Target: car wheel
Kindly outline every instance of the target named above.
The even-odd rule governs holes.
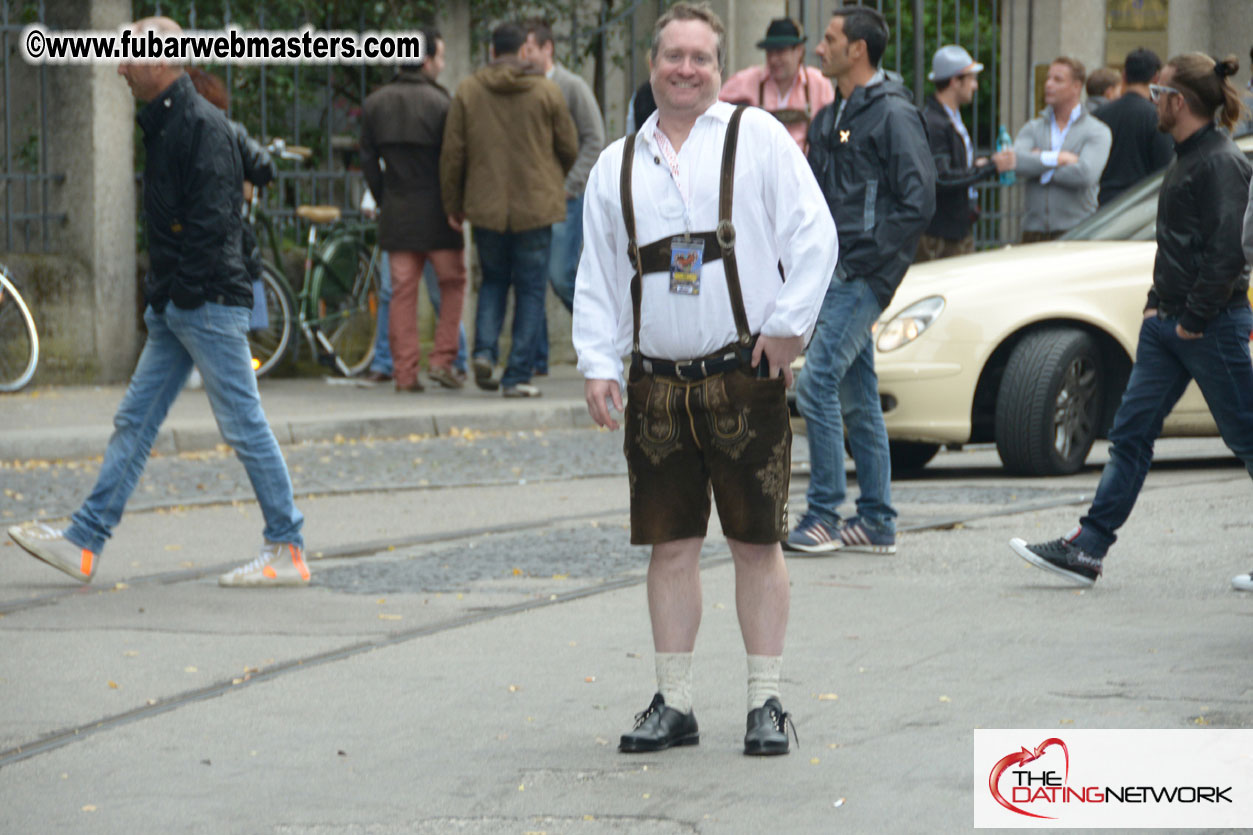
[[[935,456],[939,450],[939,445],[919,442],[890,441],[891,468],[893,475],[907,473],[923,469]]]
[[[1061,475],[1076,472],[1084,463],[1099,429],[1102,406],[1104,368],[1096,341],[1084,331],[1054,328],[1028,333],[1014,348],[1002,379],[996,406],[995,435],[998,452],[1006,469],[1017,475]]]

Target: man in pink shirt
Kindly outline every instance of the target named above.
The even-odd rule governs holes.
[[[810,120],[820,109],[834,100],[834,90],[831,83],[817,68],[804,65],[806,39],[798,23],[789,18],[777,18],[770,23],[765,38],[756,45],[766,51],[766,62],[743,70],[731,76],[721,89],[719,97],[722,101],[759,106],[776,116],[785,125],[803,153],[808,151],[806,136]]]

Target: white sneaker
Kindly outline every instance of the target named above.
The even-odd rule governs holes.
[[[273,543],[267,542],[262,548],[257,558],[246,564],[221,575],[218,580],[220,586],[235,587],[291,586],[308,585],[310,578],[310,572],[304,560],[301,548],[290,543]]]
[[[529,383],[520,383],[513,386],[507,386],[503,388],[502,395],[507,398],[526,398],[539,397],[543,394],[540,389],[534,385]]]
[[[97,554],[65,539],[63,530],[55,529],[44,523],[31,521],[8,528],[8,535],[23,549],[46,563],[83,582],[91,582],[96,567]]]
[[[187,390],[203,390],[203,379],[198,369],[193,368],[184,387]]]
[[[1248,591],[1253,592],[1253,572],[1234,577],[1231,582],[1233,589],[1241,591]]]

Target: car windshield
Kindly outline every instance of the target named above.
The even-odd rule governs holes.
[[[1074,227],[1061,238],[1065,240],[1105,241],[1150,241],[1155,239],[1156,216],[1158,197],[1164,174],[1158,173],[1142,181]]]
[[[1155,241],[1156,213],[1159,193],[1165,172],[1159,172],[1148,177],[1080,223],[1062,236],[1062,240],[1107,241]],[[1248,156],[1253,157],[1253,137],[1245,137],[1237,140],[1237,145]]]

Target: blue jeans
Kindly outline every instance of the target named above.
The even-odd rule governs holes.
[[[1093,556],[1104,556],[1116,539],[1116,532],[1129,517],[1152,461],[1153,447],[1165,420],[1193,378],[1198,384],[1225,442],[1253,475],[1253,365],[1250,358],[1249,336],[1253,326],[1253,312],[1245,307],[1223,311],[1209,323],[1202,338],[1184,341],[1176,335],[1177,317],[1151,317],[1142,323],[1133,369],[1110,431],[1111,448],[1092,505],[1081,521],[1082,530],[1074,543]]]
[[[389,261],[387,251],[382,251],[380,273],[381,275],[377,317],[377,330],[374,354],[369,370],[389,375],[393,374],[393,364],[389,339],[389,317],[392,292]],[[440,309],[440,294],[437,278],[430,260],[425,263],[423,277],[435,315],[438,319]],[[467,370],[467,340],[464,322],[459,327],[458,352],[453,367],[463,372]]]
[[[582,220],[584,197],[580,196],[567,200],[566,220],[552,226],[552,240],[549,265],[549,280],[557,296],[572,314],[575,282],[582,246],[583,237]],[[548,331],[545,317],[535,369],[537,373],[548,373],[549,348]]]
[[[248,474],[265,521],[264,538],[271,542],[293,543],[303,548],[301,532],[304,517],[295,506],[289,472],[262,409],[246,337],[251,317],[250,308],[207,303],[194,310],[181,310],[170,302],[160,314],[149,307],[143,317],[149,333],[129,386],[114,418],[114,427],[95,486],[73,518],[64,536],[72,543],[99,553],[121,518],[126,503],[144,469],[159,428],[194,366],[200,370],[207,396],[223,439],[233,448]]]
[[[501,383],[504,388],[530,381],[536,362],[536,351],[545,315],[544,305],[551,240],[551,226],[521,232],[505,233],[479,228],[472,230],[482,269],[482,283],[478,298],[473,356],[495,364],[499,356],[498,342],[505,314],[509,289],[514,288],[515,302],[511,349]]]
[[[845,428],[856,468],[859,490],[856,502],[857,515],[869,529],[894,535],[896,511],[891,507],[890,484],[890,456],[887,434],[880,403],[870,330],[882,311],[866,281],[833,279],[822,304],[815,334],[806,352],[806,360],[797,384],[797,405],[807,425],[811,472],[807,496],[808,510],[832,526],[839,522],[838,508],[846,499],[847,485],[844,463]]]

